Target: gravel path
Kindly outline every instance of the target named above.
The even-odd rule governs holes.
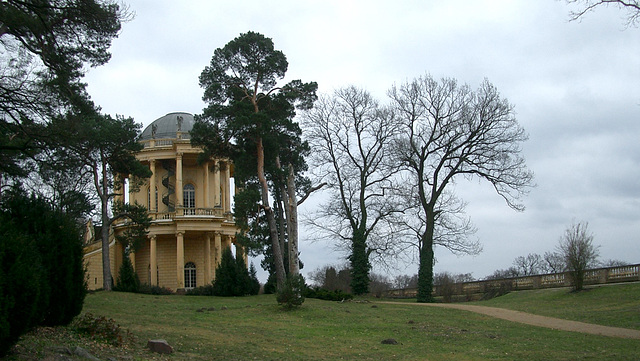
[[[633,339],[640,339],[640,330],[612,327],[542,316],[528,313],[500,308],[462,304],[432,303],[411,303],[389,302],[378,302],[386,304],[409,305],[431,307],[449,308],[474,312],[514,322],[559,330],[585,333],[613,337]]]

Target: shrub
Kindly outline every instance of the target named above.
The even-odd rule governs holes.
[[[7,212],[17,227],[34,240],[39,252],[46,279],[44,286],[48,295],[48,302],[42,323],[47,326],[66,325],[77,315],[81,312],[86,292],[86,286],[81,233],[74,219],[61,211],[54,209],[45,199],[34,196],[28,197],[17,192],[11,192],[10,199],[7,203]]]
[[[252,262],[249,271],[250,280],[249,287],[249,294],[252,295],[258,295],[260,290],[260,283],[257,277],[257,272],[255,267],[253,263]]]
[[[87,313],[77,318],[73,324],[73,328],[79,333],[87,335],[95,339],[106,342],[115,346],[120,346],[134,338],[129,331],[121,328],[113,319],[102,316],[95,316],[91,313]]]
[[[140,282],[137,274],[134,269],[131,261],[129,257],[126,252],[124,253],[122,265],[120,266],[119,273],[114,290],[124,292],[131,292],[135,293],[139,291],[140,287]]]
[[[305,292],[305,297],[318,299],[330,301],[340,301],[349,300],[353,299],[353,295],[345,292],[341,290],[335,290],[331,291],[323,288],[316,287],[314,288],[308,288]]]
[[[436,274],[434,278],[434,283],[437,287],[438,293],[443,297],[443,301],[447,303],[452,302],[452,297],[455,292],[455,281],[453,277],[450,273],[446,272],[441,272],[443,273]]]
[[[188,290],[185,295],[206,296],[213,296],[214,294],[213,289],[214,291],[213,284],[209,284],[211,285],[208,285],[197,287],[193,289]]]
[[[221,261],[216,270],[216,277],[213,283],[213,294],[216,296],[243,296],[251,294],[257,294],[255,285],[257,278],[253,282],[242,257],[234,258],[230,248],[227,248],[222,252]],[[257,290],[259,291],[259,281]]]
[[[19,188],[3,195],[0,221],[0,355],[7,351],[20,335],[36,325],[66,325],[80,312],[86,295],[85,272],[82,256],[82,240],[80,231],[72,217],[53,207],[45,200],[34,196],[28,197]]]
[[[43,316],[43,311],[46,307],[48,296],[43,286],[44,280],[44,271],[40,264],[40,256],[32,239],[10,228],[10,224],[2,223],[0,227],[0,357],[6,354],[14,343],[18,341],[19,337],[33,327],[39,324]]]
[[[569,273],[573,290],[578,291],[583,289],[586,270],[596,265],[599,254],[598,250],[598,246],[593,245],[593,235],[587,231],[588,223],[581,223],[573,224],[565,230],[565,233],[558,246],[559,252],[563,257],[565,262],[565,266]]]
[[[275,294],[277,290],[277,282],[276,277],[274,273],[273,273],[271,274],[270,274],[263,288],[264,294]]]
[[[301,306],[303,303],[305,298],[304,293],[306,286],[304,279],[302,275],[289,275],[286,280],[283,288],[277,291],[277,302],[286,309],[289,310]]]
[[[165,287],[155,286],[151,286],[147,284],[141,284],[138,290],[138,293],[153,295],[172,295],[173,291],[170,289]]]

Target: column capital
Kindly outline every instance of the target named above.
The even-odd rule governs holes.
[[[182,231],[176,231],[176,236],[184,236],[184,233],[186,232]]]

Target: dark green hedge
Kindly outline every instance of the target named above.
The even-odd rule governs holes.
[[[4,193],[0,207],[0,356],[4,355],[23,333],[38,325],[54,326],[68,324],[81,311],[86,293],[85,272],[83,261],[81,232],[75,220],[70,216],[56,209],[43,198],[25,195],[19,190]]]

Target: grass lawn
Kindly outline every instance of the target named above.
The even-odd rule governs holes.
[[[585,290],[580,292],[572,292],[567,288],[532,290],[512,292],[506,295],[486,301],[473,302],[473,304],[517,310],[541,315],[579,321],[617,327],[621,327],[640,330],[640,282],[623,284],[587,286]]]
[[[275,295],[266,295],[242,298],[226,298],[199,296],[154,296],[113,292],[99,292],[87,296],[84,311],[113,318],[123,327],[131,331],[137,339],[125,349],[109,347],[99,343],[83,341],[67,329],[65,338],[58,338],[54,341],[72,347],[78,342],[101,359],[160,360],[520,360],[640,360],[640,340],[620,339],[551,330],[508,322],[468,312],[437,308],[355,302],[340,303],[308,299],[300,309],[288,312],[282,310],[275,304]],[[169,356],[158,356],[145,350],[146,340],[164,338],[174,347],[175,353]],[[40,350],[53,346],[37,333],[26,336],[20,344],[21,349],[36,348]],[[398,340],[396,345],[381,344],[387,338]],[[636,299],[636,308],[640,304],[640,300]],[[18,360],[13,355],[8,360]]]

